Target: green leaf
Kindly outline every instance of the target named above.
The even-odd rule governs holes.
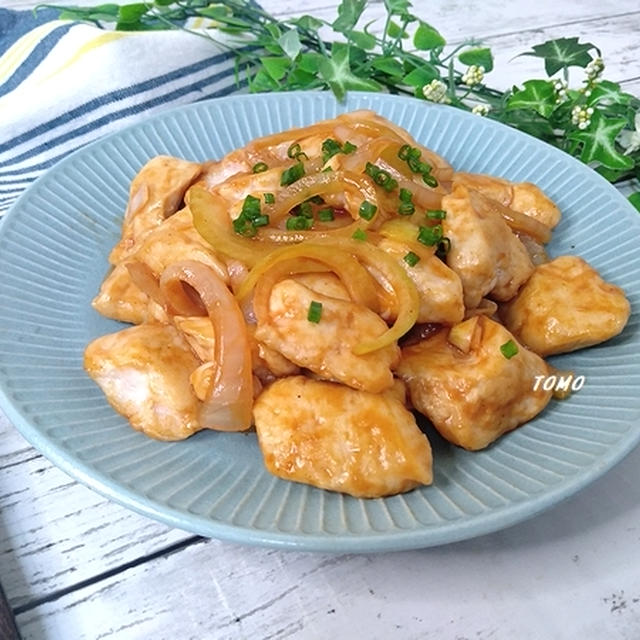
[[[611,169],[630,169],[634,164],[632,159],[617,151],[615,144],[615,140],[619,133],[627,124],[627,120],[623,118],[606,118],[597,110],[591,115],[591,124],[587,129],[569,134],[569,139],[582,143],[582,150],[579,158],[585,163],[597,162]]]
[[[283,78],[291,67],[291,61],[286,57],[261,57],[260,60],[262,63],[265,70],[273,80],[278,81]]]
[[[432,26],[424,22],[420,21],[419,26],[414,35],[414,46],[420,50],[429,50],[444,46],[446,42],[442,35]]]
[[[135,3],[133,4],[123,5],[119,8],[118,17],[118,21],[116,25],[116,30],[139,30],[144,28],[144,26],[141,22],[141,17],[148,12],[148,6],[143,3]]]
[[[640,212],[640,192],[635,192],[628,197],[629,202]]]
[[[394,39],[399,38],[408,38],[409,34],[400,27],[397,23],[392,20],[391,19],[387,27],[387,34],[390,38]]]
[[[80,7],[73,7],[63,8],[58,17],[61,20],[99,21],[112,22],[117,20],[118,14],[120,7],[116,4],[104,4],[96,6],[84,8]]]
[[[459,54],[458,59],[464,64],[469,66],[473,65],[482,66],[487,73],[493,69],[493,56],[491,50],[488,48],[472,48],[466,50]]]
[[[530,80],[524,82],[524,87],[521,91],[514,87],[512,95],[508,99],[506,107],[507,110],[518,109],[529,109],[533,110],[545,118],[548,118],[554,110],[556,97],[553,85],[550,81],[544,80]]]
[[[403,78],[403,83],[409,86],[420,88],[429,83],[434,79],[439,78],[440,76],[438,69],[429,63],[425,62],[424,64],[414,69]]]
[[[407,14],[411,5],[409,0],[384,0],[384,4],[387,11],[390,15],[403,15]]]
[[[295,60],[299,54],[302,48],[297,29],[290,29],[283,34],[278,40],[279,45],[283,51],[291,60]]]
[[[546,74],[551,76],[561,69],[566,69],[572,66],[585,67],[591,62],[593,58],[589,51],[592,49],[599,50],[592,43],[579,43],[577,37],[571,38],[558,38],[533,47],[531,52],[526,52],[520,55],[539,57],[544,59]]]
[[[319,71],[321,62],[324,58],[322,55],[314,52],[303,52],[298,59],[298,68],[303,71],[308,73],[317,74]]]
[[[398,61],[391,57],[380,56],[373,59],[372,65],[375,69],[392,76],[402,78],[405,74],[403,65]]]
[[[338,16],[331,26],[336,31],[345,33],[353,29],[358,21],[366,5],[366,0],[342,0],[341,4],[337,7]]]
[[[304,15],[298,18],[290,20],[291,23],[296,25],[305,30],[312,31],[316,31],[326,24],[321,20],[309,15]]]
[[[357,77],[352,71],[350,67],[349,56],[349,46],[343,43],[335,42],[331,48],[331,57],[323,59],[320,65],[320,73],[322,77],[337,97],[339,101],[343,101],[347,90],[377,91],[381,89],[380,85],[376,82],[370,79]]]
[[[175,2],[175,0],[155,0],[154,4],[157,6],[162,7],[169,6]]]
[[[354,44],[363,49],[369,51],[375,48],[376,44],[376,37],[366,32],[352,30],[346,34]]]
[[[280,88],[278,84],[264,69],[260,69],[253,77],[249,84],[250,92],[261,92],[276,91]]]
[[[596,84],[587,100],[588,106],[593,106],[599,103],[608,104],[616,104],[627,105],[632,98],[630,94],[621,91],[619,84],[610,81],[602,80]]]

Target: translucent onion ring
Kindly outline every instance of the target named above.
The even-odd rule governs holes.
[[[198,306],[184,288],[183,283],[190,285],[199,296],[212,324],[215,338],[213,361],[216,367],[207,396],[201,407],[199,419],[202,427],[222,431],[242,431],[251,427],[253,394],[252,364],[249,340],[243,315],[233,295],[212,268],[202,263],[187,260],[173,264],[165,269],[160,279],[160,291],[167,301],[169,310],[181,315],[191,315]]]

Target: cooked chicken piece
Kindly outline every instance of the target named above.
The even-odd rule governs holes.
[[[417,322],[422,323],[428,322],[453,324],[461,321],[465,312],[463,298],[462,284],[458,275],[437,257],[432,255],[427,259],[420,259],[416,266],[411,266],[403,259],[411,249],[405,244],[396,240],[384,239],[377,246],[395,258],[405,270],[416,286],[420,295],[420,307]]]
[[[331,297],[315,292],[292,279],[286,279],[276,284],[272,289],[269,302],[269,318],[257,324],[256,338],[280,353],[293,363],[309,369],[325,379],[338,381],[357,389],[378,393],[392,386],[394,380],[390,369],[398,363],[399,348],[394,344],[364,355],[355,355],[351,350],[363,341],[376,338],[387,330],[387,325],[378,315],[360,304]],[[312,300],[322,304],[321,320],[317,323],[308,321],[308,311]]]
[[[215,340],[213,330],[212,322],[208,316],[181,316],[177,315],[173,317],[173,321],[178,331],[181,332],[194,353],[201,362],[211,361],[214,357]]]
[[[441,435],[451,442],[470,450],[482,449],[503,434],[534,417],[547,405],[552,393],[541,388],[534,390],[536,376],[548,376],[548,366],[538,355],[520,346],[516,354],[508,359],[501,351],[501,346],[515,339],[502,325],[482,316],[467,321],[475,324],[475,328],[466,353],[449,342],[449,330],[445,329],[418,344],[403,349],[398,375],[407,382],[412,405],[429,418]]]
[[[348,388],[342,385],[295,376],[277,381],[259,396],[254,406],[254,418],[258,439],[267,469],[279,477],[359,497],[374,498],[405,492],[419,485],[432,483],[432,453],[427,437],[417,427],[414,416],[391,393],[373,394]]]
[[[595,269],[578,256],[562,256],[538,266],[529,280],[519,293],[516,298],[501,308],[500,314],[507,327],[528,347],[542,356],[567,352],[594,345],[609,339],[622,331],[630,315],[630,305],[622,289],[603,280]]]
[[[462,185],[457,185],[451,194],[443,197],[442,204],[447,214],[443,224],[444,235],[450,239],[451,247],[447,257],[447,265],[456,272],[461,280],[464,293],[464,301],[466,309],[473,309],[479,305],[482,298],[486,296],[502,301],[511,299],[532,273],[534,268],[527,251],[522,243],[511,231],[507,224],[499,214],[487,208],[474,205],[475,194]]]
[[[104,316],[123,322],[138,324],[154,320],[161,322],[167,322],[167,316],[163,308],[152,300],[134,284],[125,265],[121,264],[115,266],[111,272],[105,279],[97,296],[92,301],[93,308]]]
[[[211,267],[222,280],[228,283],[229,279],[226,266],[216,255],[211,247],[194,228],[192,216],[189,209],[185,208],[169,218],[148,233],[140,243],[137,249],[128,259],[146,264],[156,276],[160,276],[166,267],[174,263],[186,260],[194,260]]]
[[[196,184],[203,187],[209,191],[220,185],[233,176],[238,174],[251,172],[252,168],[246,157],[246,153],[244,149],[238,149],[226,155],[222,160],[206,163],[202,169],[202,174]]]
[[[334,274],[330,272],[321,273],[309,272],[311,273],[296,274],[291,278],[315,292],[322,294],[326,296],[343,300],[351,300],[350,294],[339,278]]]
[[[157,156],[148,161],[132,181],[128,206],[125,214],[121,239],[112,251],[109,257],[112,264],[117,264],[134,251],[138,242],[150,231],[178,210],[188,187],[194,182],[201,172],[201,164],[167,156]]]
[[[255,197],[259,197],[265,193],[276,193],[281,189],[280,182],[282,170],[278,168],[269,170],[259,173],[241,174],[230,178],[216,188],[213,192],[223,198],[228,204],[228,210],[230,218],[234,219],[239,216],[245,199],[249,194]]]
[[[171,325],[145,324],[98,338],[89,344],[85,351],[84,366],[88,373],[102,389],[111,405],[129,420],[134,429],[142,431],[147,435],[162,440],[178,440],[186,438],[200,429],[198,418],[199,404],[190,386],[189,377],[199,364],[182,335]]]
[[[559,209],[544,193],[540,188],[531,183],[513,183],[501,178],[487,175],[459,172],[454,174],[454,180],[470,189],[475,190],[507,207],[536,219],[551,229],[557,225],[561,216]]]

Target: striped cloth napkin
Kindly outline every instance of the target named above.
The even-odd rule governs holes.
[[[0,217],[36,178],[69,153],[89,142],[168,107],[229,94],[238,90],[234,75],[233,59],[226,49],[207,40],[180,31],[136,32],[105,31],[91,25],[56,20],[54,10],[42,10],[35,17],[31,12],[0,9]]]

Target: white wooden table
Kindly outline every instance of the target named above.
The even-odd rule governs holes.
[[[640,449],[633,452],[611,472],[578,495],[534,519],[495,534],[434,549],[379,555],[326,555],[244,547],[198,537],[148,520],[104,499],[66,476],[26,443],[0,413],[0,577],[23,638],[38,640],[151,639],[155,640],[305,638],[477,640],[638,640],[640,636]],[[600,46],[608,66],[606,76],[640,94],[640,6],[636,0],[539,0],[535,2],[416,0],[416,12],[439,28],[451,42],[474,36],[485,39],[498,58],[493,83],[502,86],[540,74],[541,61],[528,57],[509,63],[513,56],[550,37],[577,35]],[[336,0],[316,3],[311,0],[263,0],[263,6],[282,16],[305,11],[323,17],[334,16]],[[36,3],[23,0],[2,0],[2,7],[29,8]],[[380,14],[381,2],[374,2],[370,14]]]

